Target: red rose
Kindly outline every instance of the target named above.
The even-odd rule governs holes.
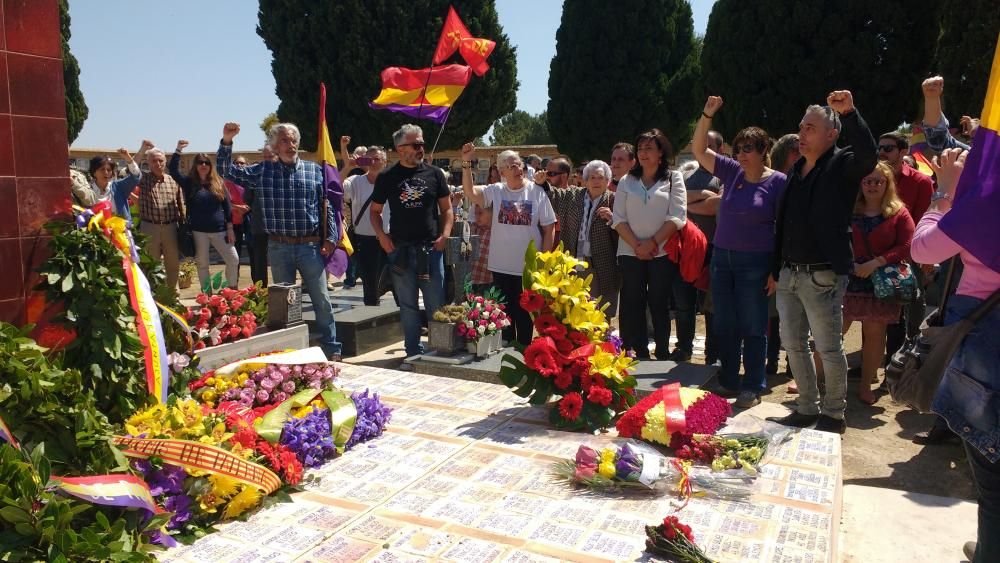
[[[587,397],[589,401],[605,407],[609,405],[612,400],[612,393],[609,389],[596,385],[592,385],[589,389]]]
[[[572,374],[567,370],[564,369],[557,374],[554,379],[554,383],[556,387],[563,390],[567,388],[572,384],[573,380]]]
[[[545,305],[545,299],[537,292],[530,290],[524,290],[520,296],[519,303],[524,310],[530,313],[536,312],[542,309]]]
[[[574,392],[570,392],[559,401],[559,412],[562,417],[570,421],[576,421],[579,417],[581,413],[583,404],[583,400],[579,393]]]
[[[570,341],[572,341],[575,347],[580,347],[590,343],[589,338],[584,334],[578,331],[570,331],[568,337]]]
[[[554,338],[555,344],[558,351],[563,355],[567,354],[574,349],[573,343],[569,340],[564,338]]]
[[[42,328],[37,338],[38,345],[47,348],[51,350],[56,351],[68,345],[76,339],[77,334],[73,328],[68,329],[60,324],[48,324]]]
[[[539,337],[532,341],[524,351],[525,365],[531,369],[536,371],[544,377],[549,377],[557,374],[560,370],[560,366],[553,354],[556,352],[552,339],[543,337]]]
[[[534,321],[534,325],[539,334],[545,336],[549,336],[557,339],[566,337],[566,328],[553,314],[541,314]]]
[[[206,305],[209,301],[209,296],[203,293],[202,293],[197,296],[195,300],[197,304],[202,305]]]

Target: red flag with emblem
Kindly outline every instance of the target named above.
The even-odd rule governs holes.
[[[458,15],[453,6],[450,6],[433,59],[433,64],[437,65],[458,51],[466,62],[478,76],[483,76],[490,67],[486,61],[495,47],[495,42],[487,39],[473,37]]]

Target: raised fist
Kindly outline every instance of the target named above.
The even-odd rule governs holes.
[[[179,152],[183,150],[189,145],[189,141],[185,140],[178,140],[177,143],[176,147],[176,151]]]
[[[717,96],[709,96],[706,101],[703,111],[704,114],[710,117],[714,117],[715,113],[722,107],[723,101],[721,97]]]
[[[240,130],[240,125],[235,122],[228,122],[224,125],[223,134],[223,138],[226,142],[230,142],[235,136],[239,134]]]
[[[120,148],[115,152],[127,160],[131,160],[131,156],[129,152],[126,148],[122,147],[123,148]]]
[[[345,135],[340,138],[340,145],[342,148],[346,148],[349,144],[351,140],[351,137]]]
[[[847,90],[838,90],[830,93],[827,98],[827,103],[833,110],[842,115],[849,113],[854,110],[854,105],[852,93]]]
[[[470,142],[463,145],[461,151],[462,160],[467,161],[471,160],[475,152],[475,147],[473,143]]]
[[[155,145],[153,142],[147,139],[144,139],[141,144],[141,149],[142,151],[146,151],[154,147]]]
[[[943,93],[944,78],[940,76],[934,76],[924,80],[921,85],[924,97],[940,97]]]

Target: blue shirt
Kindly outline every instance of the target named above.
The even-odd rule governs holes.
[[[942,114],[936,125],[930,125],[922,122],[925,138],[928,146],[933,150],[939,152],[945,149],[956,148],[961,148],[965,150],[969,150],[970,146],[957,140],[951,135],[947,118]]]
[[[303,237],[320,235],[321,201],[325,199],[325,189],[322,167],[316,163],[297,159],[292,166],[279,161],[263,161],[244,167],[232,166],[232,146],[220,145],[217,154],[216,167],[221,176],[239,184],[252,191],[255,204],[254,211],[260,210],[264,224],[264,231],[268,234],[289,237]],[[327,206],[328,241],[334,244],[339,243],[339,232],[332,208]]]

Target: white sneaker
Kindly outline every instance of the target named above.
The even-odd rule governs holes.
[[[414,371],[414,367],[412,363],[404,361],[400,365],[397,369],[400,371],[408,372],[412,372]]]

